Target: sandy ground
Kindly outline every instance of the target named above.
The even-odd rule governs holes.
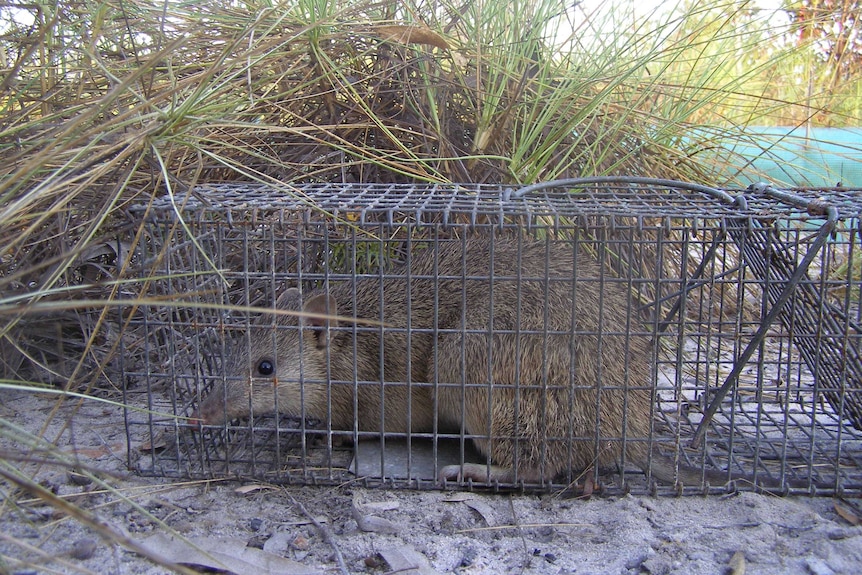
[[[10,435],[12,424],[36,434],[45,427],[44,435],[67,456],[76,456],[81,464],[116,474],[103,476],[105,484],[79,476],[58,465],[14,463],[45,487],[97,516],[106,525],[168,561],[181,561],[201,572],[266,573],[425,573],[672,574],[862,574],[862,527],[851,523],[855,515],[862,515],[862,500],[782,498],[750,493],[684,498],[631,496],[567,500],[549,495],[495,495],[455,492],[365,489],[350,485],[335,487],[282,487],[232,482],[180,482],[135,476],[126,469],[126,440],[119,408],[90,400],[76,410],[74,402],[66,401],[55,414],[56,398],[30,392],[4,391],[0,412],[0,447],[6,454],[21,453],[21,443]],[[12,498],[9,484],[3,484],[4,501],[0,518],[0,573],[30,574],[39,573],[157,574],[171,570],[107,540],[62,512],[19,492]]]

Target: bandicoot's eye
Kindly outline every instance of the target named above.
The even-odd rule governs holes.
[[[273,362],[267,359],[263,359],[258,362],[257,367],[257,373],[262,376],[269,376],[273,374],[275,370],[275,367]]]

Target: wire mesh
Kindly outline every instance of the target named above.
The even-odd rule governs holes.
[[[524,192],[492,186],[316,185],[280,188],[243,184],[206,186],[132,210],[146,223],[136,277],[142,292],[122,315],[130,465],[141,473],[169,477],[238,477],[307,484],[359,483],[414,488],[565,489],[584,481],[583,471],[591,470],[606,492],[696,493],[725,491],[724,479],[745,490],[756,480],[776,491],[813,494],[858,493],[862,483],[859,418],[860,280],[857,192],[836,190],[786,192],[764,187],[723,191],[682,184],[631,179],[557,183]],[[551,404],[532,409],[518,389],[529,389],[527,358],[516,351],[512,378],[495,370],[495,338],[540,342],[532,351],[550,365],[548,347],[564,349],[571,364],[564,375],[538,374],[540,396],[569,398],[563,412],[591,415],[595,421],[550,433]],[[322,336],[352,342],[346,357],[327,357],[322,368],[301,354],[295,383],[259,377],[249,359],[264,352],[275,358],[298,336],[302,349],[320,346]],[[337,294],[336,312],[352,314],[363,298],[379,302],[370,323],[302,320],[283,315],[291,288],[300,288],[305,303],[319,293]],[[269,393],[262,409],[246,393],[238,403],[221,391],[223,412],[243,402],[244,415],[202,427],[193,418],[205,397],[220,389],[260,389]],[[465,397],[475,387],[489,406],[472,428],[447,420],[447,385]],[[440,480],[446,466],[496,464],[503,453],[493,445],[513,445],[515,473]],[[613,320],[595,324],[572,321],[570,330],[556,329],[552,319],[566,306],[581,316],[593,296],[595,315]],[[466,377],[474,338],[487,342],[485,378]],[[701,479],[676,486],[658,477],[668,464]],[[463,264],[427,265],[424,254],[456,254]],[[589,370],[574,350],[583,339],[598,358]],[[440,380],[449,362],[460,365],[462,375]],[[448,324],[446,305],[457,306],[462,321]],[[471,319],[470,297],[486,310]],[[533,301],[539,301],[542,318],[527,315]],[[398,301],[390,294],[407,289],[411,295]],[[402,408],[389,406],[387,397],[401,398]],[[555,266],[570,270],[568,275],[547,272]],[[378,426],[360,424],[371,413]],[[468,246],[504,246],[496,252]],[[534,463],[519,467],[518,457]]]

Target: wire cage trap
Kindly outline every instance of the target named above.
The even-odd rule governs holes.
[[[860,227],[858,191],[779,191],[763,184],[735,192],[645,178],[589,178],[514,189],[495,186],[327,184],[277,188],[246,184],[209,185],[132,210],[145,224],[133,278],[140,289],[121,312],[123,374],[130,467],[143,474],[183,478],[251,478],[281,483],[378,485],[419,488],[566,489],[583,482],[587,470],[606,492],[699,493],[765,487],[784,493],[857,494],[862,486],[862,366],[860,362]]]

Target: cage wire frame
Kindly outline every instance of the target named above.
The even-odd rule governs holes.
[[[291,484],[332,485],[352,481],[371,486],[541,491],[565,489],[577,483],[581,470],[575,468],[551,481],[439,481],[435,475],[445,461],[489,463],[488,457],[473,451],[467,434],[377,432],[375,440],[361,441],[359,429],[338,430],[325,422],[267,413],[201,429],[190,417],[209,389],[225,378],[225,363],[254,325],[251,312],[272,309],[287,286],[302,286],[303,292],[363,277],[385,279],[423,240],[507,233],[538,241],[575,243],[598,257],[603,277],[589,278],[601,291],[604,281],[621,281],[632,294],[629,313],[654,341],[650,387],[654,389],[653,430],[645,440],[682,466],[766,478],[786,494],[851,495],[862,490],[862,368],[860,354],[862,195],[858,190],[778,190],[764,183],[742,190],[720,190],[694,184],[647,178],[596,177],[543,183],[518,189],[489,185],[310,184],[278,187],[254,184],[212,184],[131,209],[132,216],[144,220],[145,232],[133,277],[144,287],[122,314],[121,363],[130,468],[142,474],[176,478],[240,478]],[[606,493],[714,493],[755,487],[741,480],[725,485],[664,485],[629,464],[617,474],[596,468]]]

